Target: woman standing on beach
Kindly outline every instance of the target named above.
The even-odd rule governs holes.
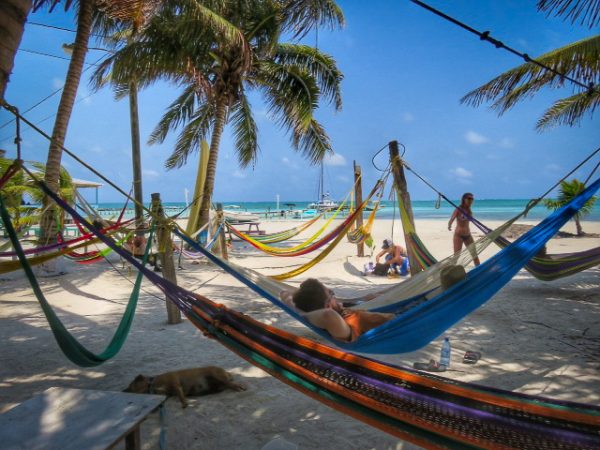
[[[452,230],[452,224],[456,218],[457,225],[454,232],[453,239],[454,253],[457,253],[461,251],[463,244],[466,248],[474,242],[469,226],[469,217],[473,216],[471,208],[474,200],[474,197],[472,193],[466,193],[462,196],[460,206],[454,210],[448,224],[448,230]],[[480,260],[473,250],[473,260],[476,266],[480,265]]]

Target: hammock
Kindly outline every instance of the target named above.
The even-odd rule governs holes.
[[[337,227],[328,234],[318,241],[314,242],[325,230],[337,216],[341,211],[345,203],[345,200],[335,212],[318,231],[304,242],[292,247],[288,248],[275,247],[267,245],[263,242],[243,233],[230,224],[226,222],[227,229],[239,238],[247,242],[257,249],[273,256],[292,257],[306,254],[316,250],[329,242],[346,227],[347,223],[353,223],[350,219],[350,215]]]
[[[525,269],[531,273],[535,278],[545,281],[550,281],[569,276],[600,264],[600,247],[596,247],[585,251],[568,253],[536,255],[525,265]],[[510,241],[500,235],[494,242],[502,249],[511,244]],[[489,228],[471,216],[471,221],[482,231],[486,234],[490,232]]]
[[[523,267],[536,278],[543,281],[551,281],[572,275],[600,264],[600,246],[585,251],[556,254],[537,254]],[[402,223],[408,237],[407,243],[413,250],[421,271],[435,264],[436,260],[427,249],[408,220],[408,214],[403,203],[399,201],[399,208],[401,212]],[[464,213],[474,225],[487,235],[492,231],[491,229],[475,218],[468,214]],[[500,235],[493,240],[501,249],[510,245],[510,241]],[[458,207],[445,196],[437,191],[443,197],[453,206]],[[410,167],[405,164],[408,169],[415,173]],[[477,254],[472,251],[474,256]]]
[[[156,285],[167,294],[195,325],[253,364],[265,370],[300,391],[340,411],[403,439],[428,448],[529,448],[594,449],[600,447],[600,408],[590,405],[549,399],[445,379],[394,366],[337,350],[260,323],[173,284],[144,267],[105,236],[97,235],[101,240],[134,265]],[[582,203],[571,204],[573,211],[563,210],[545,220],[572,214]],[[525,252],[518,240],[509,247]],[[65,204],[60,207],[71,208]]]
[[[552,214],[513,243],[468,273],[467,278],[444,292],[427,292],[408,299],[373,309],[374,311],[395,313],[396,317],[386,323],[363,334],[354,342],[335,341],[336,345],[347,350],[368,353],[391,354],[414,351],[426,345],[487,301],[506,284],[583,205],[600,186],[600,178],[595,183],[562,208]],[[333,339],[326,331],[315,327],[296,311],[285,304],[274,295],[213,255],[206,252],[208,258],[259,294],[283,309],[317,333],[327,339]],[[181,238],[188,239],[180,233]]]
[[[81,253],[76,251],[72,251],[63,255],[66,257],[66,258],[79,264],[90,264],[102,260],[109,254],[113,251],[110,247],[103,248],[105,249]],[[125,236],[117,241],[116,242],[117,245],[121,246],[132,236],[135,231],[131,230]]]
[[[58,345],[69,360],[82,367],[89,367],[96,366],[115,356],[120,350],[128,334],[132,323],[143,278],[143,272],[139,272],[123,316],[113,337],[104,351],[99,354],[94,354],[77,341],[75,337],[69,333],[44,296],[32,270],[30,264],[23,251],[5,207],[3,198],[0,194],[0,216],[7,230],[10,239],[17,253],[21,265],[27,277],[47,319]],[[108,239],[107,235],[100,230],[85,222],[88,229],[104,242]],[[144,268],[149,254],[151,239],[149,239],[141,265],[137,262],[137,266]],[[109,240],[111,247],[121,250],[114,241]]]
[[[347,233],[348,241],[354,244],[362,244],[370,237],[376,214],[379,208],[381,199],[383,192],[383,188],[382,188],[366,223],[359,227],[354,230],[352,230]]]
[[[253,239],[264,244],[279,243],[290,239],[296,236],[301,233],[307,229],[316,222],[322,217],[324,213],[321,213],[303,224],[297,226],[290,229],[275,233],[262,235],[253,236]],[[245,232],[244,235],[249,236]]]
[[[184,257],[188,259],[193,259],[193,260],[201,258],[205,256],[199,252],[194,252],[187,250],[181,246],[180,247],[175,244],[174,245],[177,251]],[[219,225],[219,226],[210,242],[203,247],[209,251],[216,242],[218,238],[223,225]]]

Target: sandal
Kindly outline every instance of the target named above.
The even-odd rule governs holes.
[[[478,361],[481,357],[481,353],[479,352],[471,351],[467,351],[464,356],[463,359],[463,363],[466,364],[474,364],[478,362]]]
[[[427,363],[423,363],[417,362],[413,363],[413,368],[424,371],[433,372],[442,372],[446,371],[446,366],[438,364],[440,363],[432,359]]]

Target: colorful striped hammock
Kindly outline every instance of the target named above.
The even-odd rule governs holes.
[[[269,244],[283,242],[292,238],[303,232],[311,226],[316,222],[322,217],[324,213],[322,213],[302,224],[297,226],[290,229],[274,233],[262,235],[252,236],[255,241],[260,242],[264,244]],[[246,233],[242,233],[246,236],[250,236]]]
[[[596,406],[549,399],[445,379],[386,364],[331,348],[260,323],[171,283],[144,267],[105,236],[99,235],[100,239],[135,266],[171,298],[195,325],[250,362],[302,392],[340,411],[403,439],[428,448],[504,448],[531,449],[535,448],[594,449],[600,447],[600,408]],[[582,205],[578,202],[570,205],[574,210],[563,210],[544,221],[551,229]],[[514,248],[521,253],[531,246],[531,241],[524,245],[523,237],[501,252]],[[505,254],[500,269],[509,270],[514,261]],[[536,232],[537,237],[548,234]],[[600,185],[599,181],[594,184],[596,190]],[[520,258],[529,258],[527,253]]]

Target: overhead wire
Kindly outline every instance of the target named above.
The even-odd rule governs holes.
[[[523,59],[525,62],[533,64],[543,69],[561,77],[561,79],[567,80],[574,84],[587,90],[590,95],[593,93],[596,88],[593,82],[589,82],[589,84],[584,83],[532,58],[526,53],[521,52],[504,44],[504,43],[494,38],[490,35],[490,31],[485,31],[481,32],[458,20],[438,10],[419,0],[410,0],[410,1],[460,27],[478,36],[480,40],[489,42],[497,48],[505,50]]]

